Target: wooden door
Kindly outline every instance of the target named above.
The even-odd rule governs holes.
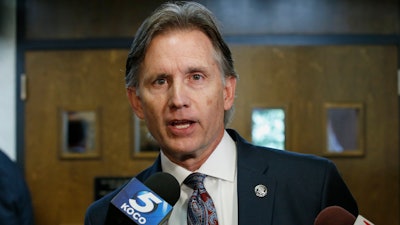
[[[151,163],[153,159],[132,159],[132,113],[124,92],[124,69],[127,51],[121,50],[99,50],[77,51],[35,51],[26,53],[26,74],[28,78],[28,97],[26,103],[25,149],[27,181],[31,189],[37,225],[73,225],[83,224],[85,210],[94,199],[94,177],[120,176],[118,177],[133,176]],[[96,113],[96,132],[94,150],[86,154],[64,154],[63,149],[63,130],[62,113],[66,111],[92,111]]]

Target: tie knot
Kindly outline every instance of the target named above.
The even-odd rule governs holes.
[[[199,189],[204,188],[204,184],[203,182],[206,176],[205,174],[200,173],[196,172],[191,174],[185,179],[183,183],[190,187],[190,188],[195,189]]]

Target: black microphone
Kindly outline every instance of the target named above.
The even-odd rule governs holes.
[[[329,206],[321,211],[316,218],[314,222],[314,225],[374,225],[374,224],[366,219],[362,216],[358,214],[357,218],[349,212],[343,208],[339,206]]]
[[[180,196],[180,186],[177,180],[170,173],[158,172],[149,177],[144,183],[135,178],[133,178],[125,185],[121,191],[117,193],[111,201],[107,215],[105,225],[133,225],[137,224],[144,225],[155,225],[164,224],[168,219],[172,211],[173,206],[176,203]]]

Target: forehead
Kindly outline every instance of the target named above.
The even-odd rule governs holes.
[[[189,61],[197,62],[195,61],[206,63],[215,63],[217,58],[215,49],[209,37],[199,30],[193,29],[188,30],[169,30],[156,35],[149,44],[142,65],[143,69],[151,67],[158,66],[165,64],[174,63],[191,62]]]
[[[146,53],[147,56],[152,51],[159,51],[160,49],[167,50],[172,47],[178,48],[181,47],[185,49],[192,47],[197,48],[198,51],[211,51],[209,50],[215,51],[211,41],[208,36],[201,31],[196,29],[171,29],[173,30],[168,30],[158,34],[155,36],[153,38],[149,44]]]

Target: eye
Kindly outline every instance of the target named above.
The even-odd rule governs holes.
[[[163,85],[167,83],[167,79],[164,77],[159,77],[161,78],[157,78],[154,82],[153,81],[154,85],[158,85],[159,86]]]
[[[200,80],[204,77],[200,74],[193,74],[192,77],[193,80]]]

